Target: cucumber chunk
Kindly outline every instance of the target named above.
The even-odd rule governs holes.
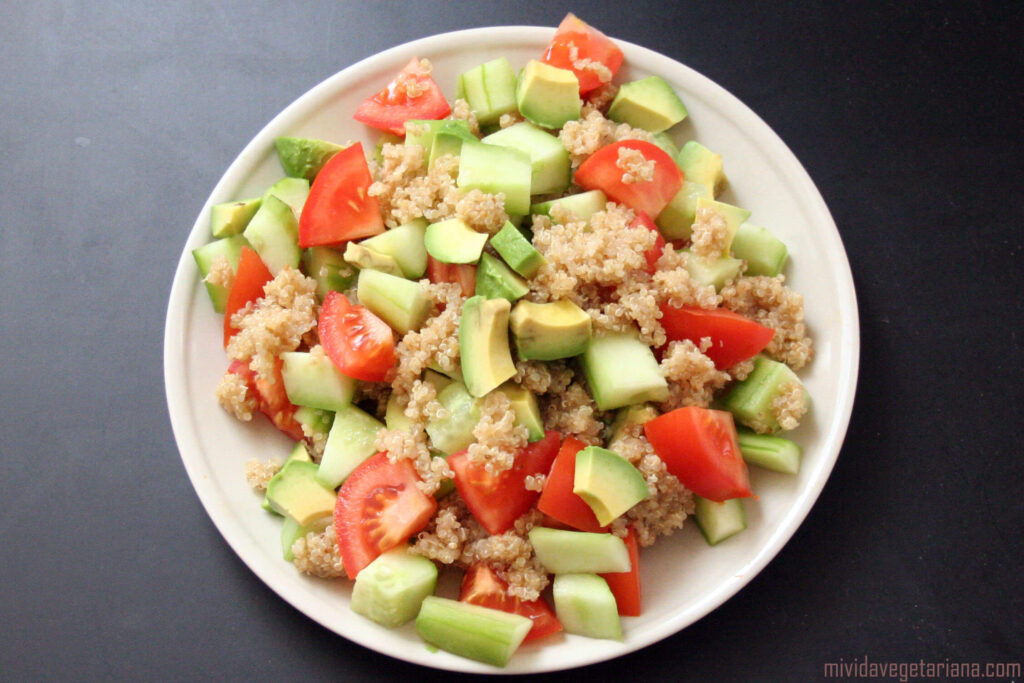
[[[466,141],[462,144],[458,174],[456,182],[459,189],[465,191],[477,189],[490,194],[505,193],[504,211],[509,214],[524,215],[530,210],[530,197],[532,170],[530,159],[526,152],[484,143]]]
[[[390,256],[394,259],[405,277],[411,279],[419,279],[424,275],[427,265],[427,253],[424,243],[425,232],[428,224],[427,220],[423,218],[418,218],[389,230],[361,241],[361,245],[372,250],[377,253]]]
[[[325,354],[314,354],[307,352],[282,352],[281,357],[283,362],[281,370],[286,392],[291,403],[330,411],[339,411],[350,405],[356,386],[356,380],[343,375]]]
[[[797,474],[799,470],[802,450],[799,445],[790,440],[777,436],[757,434],[746,430],[738,430],[737,439],[743,459],[749,464],[753,464],[770,470],[788,474]]]
[[[530,195],[560,194],[566,190],[571,180],[570,157],[565,147],[557,137],[529,123],[524,121],[495,132],[483,138],[481,142],[526,152],[529,157],[531,165]]]
[[[651,349],[634,334],[624,333],[609,333],[593,337],[581,358],[583,369],[592,395],[600,410],[608,410],[648,401],[660,403],[668,398],[668,385],[660,370],[658,363]]]
[[[217,258],[223,256],[228,262],[233,272],[237,272],[242,247],[248,245],[245,239],[241,234],[216,240],[196,249],[192,253],[212,303],[214,310],[219,313],[224,312],[228,294],[228,288],[224,286],[205,281],[206,276],[210,273]]]
[[[471,264],[478,262],[488,238],[487,233],[475,231],[460,218],[450,218],[427,226],[424,237],[424,242],[426,250],[430,256],[444,263]]]
[[[744,506],[741,499],[737,498],[731,499],[719,503],[694,495],[695,505],[695,516],[698,527],[709,544],[713,546],[747,528]]]
[[[623,635],[616,600],[605,579],[595,574],[578,573],[556,575],[553,582],[553,593],[556,615],[566,632],[602,639],[623,640]]]
[[[375,445],[376,433],[385,426],[360,408],[351,405],[336,413],[316,476],[317,480],[327,486],[336,488],[361,464],[376,452]]]
[[[280,198],[272,194],[264,197],[260,207],[243,232],[244,237],[259,255],[270,271],[275,276],[287,266],[298,268],[302,253],[298,245],[298,222],[292,208]]]
[[[798,377],[787,365],[760,355],[754,358],[754,369],[746,379],[736,384],[723,400],[723,406],[732,413],[739,422],[761,434],[777,432],[781,429],[773,408],[773,400],[794,381],[800,386],[805,404],[809,402],[809,397]]]
[[[357,288],[359,302],[389,324],[400,336],[421,326],[428,316],[431,308],[431,302],[422,286],[417,282],[367,268],[359,273]]]
[[[535,527],[527,533],[534,548],[538,559],[547,570],[554,574],[624,572],[630,571],[631,563],[628,550],[622,539],[610,533],[596,533],[564,530],[542,527]]]
[[[603,192],[599,190],[591,190],[535,204],[530,207],[530,214],[551,216],[551,212],[556,205],[563,211],[575,215],[577,219],[587,222],[594,213],[605,210],[607,199]]]
[[[327,517],[319,519],[312,523],[307,525],[300,525],[291,518],[286,517],[282,519],[281,538],[281,543],[282,555],[285,560],[291,562],[294,558],[292,548],[296,540],[305,537],[309,532],[318,533],[323,531],[331,521],[331,518]]]
[[[304,178],[286,177],[273,184],[264,194],[263,199],[264,203],[268,196],[273,195],[289,206],[297,221],[301,214],[310,191],[310,181]]]
[[[692,226],[695,221],[697,205],[697,201],[702,198],[711,198],[711,194],[707,187],[687,179],[683,183],[677,193],[657,216],[655,222],[665,239],[670,240],[689,240],[692,232]]]
[[[427,558],[413,554],[403,545],[382,554],[360,571],[354,582],[350,606],[352,611],[388,628],[395,628],[415,618],[425,598],[433,594],[438,576],[437,566]]]
[[[773,235],[765,228],[747,223],[743,223],[738,228],[732,244],[732,252],[735,257],[747,261],[747,267],[746,274],[756,276],[775,276],[781,273],[785,265],[788,255],[788,251],[784,243]]]
[[[341,252],[329,247],[316,246],[307,249],[302,253],[301,262],[303,271],[317,282],[317,292],[318,301],[322,302],[329,291],[336,291],[343,292],[352,287],[358,272],[356,268],[345,261]]]
[[[516,75],[507,59],[501,57],[465,71],[458,77],[457,96],[465,99],[476,116],[478,122],[482,127],[498,123],[501,116],[516,110]]]
[[[425,429],[434,448],[446,454],[452,454],[469,446],[474,441],[473,430],[481,416],[475,400],[461,382],[453,382],[438,394],[437,399],[448,412],[447,418],[429,419]]]
[[[529,618],[511,613],[434,596],[428,596],[423,601],[415,623],[417,632],[426,642],[451,653],[500,667],[504,667],[532,627],[532,622]]]

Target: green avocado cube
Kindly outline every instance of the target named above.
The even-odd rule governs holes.
[[[571,70],[557,68],[537,60],[530,60],[519,75],[516,93],[517,104],[520,112],[528,121],[547,129],[560,129],[566,122],[580,118],[582,103],[579,93],[579,80]]]
[[[612,120],[626,123],[634,127],[657,133],[664,131],[684,119],[688,113],[681,100],[669,84],[658,76],[650,76],[643,79],[623,84],[620,88],[608,110],[608,117]]]
[[[647,484],[637,468],[620,455],[606,449],[594,446],[589,446],[576,453],[573,493],[581,497],[591,508],[601,526],[606,526],[626,512],[635,505],[649,496]]]
[[[495,250],[514,271],[525,278],[531,278],[546,261],[519,229],[510,222],[506,222],[504,226],[493,236],[490,241]]]
[[[245,228],[260,206],[263,197],[252,198],[216,204],[211,207],[210,218],[210,227],[212,235],[217,238],[222,238],[240,234]]]
[[[526,281],[500,260],[487,253],[483,253],[477,266],[475,293],[484,296],[489,299],[503,298],[513,303],[529,292],[529,286]]]
[[[275,147],[281,164],[286,174],[291,177],[302,178],[312,181],[324,165],[336,154],[345,147],[331,142],[315,139],[291,137],[277,137],[275,141]]]

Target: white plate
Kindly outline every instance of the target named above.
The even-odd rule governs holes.
[[[746,501],[749,529],[712,549],[706,546],[692,524],[643,552],[644,615],[624,620],[624,643],[561,635],[520,648],[504,673],[540,672],[580,666],[620,656],[674,634],[723,603],[756,575],[790,538],[818,496],[839,453],[851,412],[858,368],[859,331],[853,282],[840,237],[823,199],[794,155],[766,124],[727,91],[691,69],[653,51],[619,40],[627,60],[616,80],[625,81],[656,73],[670,82],[688,107],[691,116],[672,132],[679,143],[694,137],[723,156],[731,188],[723,199],[753,211],[752,221],[769,228],[790,247],[789,284],[805,295],[807,321],[815,342],[816,358],[801,374],[814,401],[811,415],[793,436],[805,449],[800,475],[787,477],[760,470],[751,472],[758,501]],[[227,363],[221,344],[222,317],[213,313],[190,252],[208,241],[208,210],[213,203],[259,194],[283,175],[272,146],[275,136],[289,135],[374,144],[376,135],[350,118],[359,102],[382,87],[413,55],[431,59],[436,80],[451,99],[457,74],[484,61],[505,55],[516,68],[540,54],[553,34],[553,28],[505,27],[461,31],[422,39],[384,51],[344,70],[307,92],[275,118],[248,144],[217,184],[198,217],[181,256],[171,291],[165,330],[165,382],[171,420],[181,456],[196,491],[214,523],[237,554],[270,587],[299,610],[340,635],[384,654],[423,665],[459,671],[496,672],[494,668],[441,652],[430,652],[410,625],[394,631],[383,629],[349,611],[349,583],[305,578],[280,557],[278,519],[264,512],[243,478],[243,463],[250,458],[286,457],[291,444],[266,421],[241,425],[217,406],[213,390]]]

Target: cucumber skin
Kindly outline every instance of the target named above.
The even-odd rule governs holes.
[[[387,628],[394,628],[406,623],[417,616],[423,600],[434,592],[438,575],[437,566],[427,558],[409,553],[403,545],[379,556],[359,573],[355,580],[350,606],[353,611]]]
[[[695,511],[694,515],[699,529],[709,545],[713,546],[746,529],[747,527],[745,510],[741,499],[735,498],[718,503],[694,495],[695,503]]]
[[[532,621],[526,617],[515,614],[434,596],[429,596],[424,599],[415,623],[416,630],[424,641],[451,653],[503,668],[532,627]]]
[[[758,434],[739,429],[737,436],[737,441],[743,458],[746,462],[763,468],[782,473],[795,475],[799,472],[802,450],[799,445],[794,442],[779,436]]]
[[[623,636],[616,600],[604,578],[595,574],[570,573],[557,575],[553,583],[553,593],[556,615],[566,632],[599,639],[622,640]]]

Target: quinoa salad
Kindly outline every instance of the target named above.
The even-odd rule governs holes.
[[[353,609],[386,628],[413,621],[424,641],[502,667],[523,640],[551,638],[560,631],[616,640],[641,609],[639,582],[643,550],[695,521],[711,546],[744,530],[743,499],[752,497],[747,465],[796,474],[801,450],[785,433],[798,428],[811,403],[798,374],[814,358],[801,294],[786,287],[786,247],[756,220],[756,209],[723,203],[729,160],[687,138],[685,103],[657,76],[624,83],[617,75],[623,56],[608,37],[569,14],[546,52],[527,64],[489,62],[449,83],[434,82],[428,55],[418,56],[354,114],[380,135],[375,148],[344,140],[278,139],[277,148],[286,177],[261,197],[217,204],[210,216],[214,241],[194,252],[203,281],[224,321],[225,372],[215,391],[220,406],[241,422],[268,419],[296,443],[289,458],[248,461],[242,473],[254,491],[252,513],[282,517],[282,558],[313,578],[354,582]],[[484,608],[465,615],[432,594],[437,571],[462,575],[461,603]],[[459,645],[459,629],[489,632],[491,611],[514,615],[490,645]],[[398,555],[397,574],[402,597],[383,597],[375,567]],[[600,558],[591,565],[566,560],[592,552]]]

